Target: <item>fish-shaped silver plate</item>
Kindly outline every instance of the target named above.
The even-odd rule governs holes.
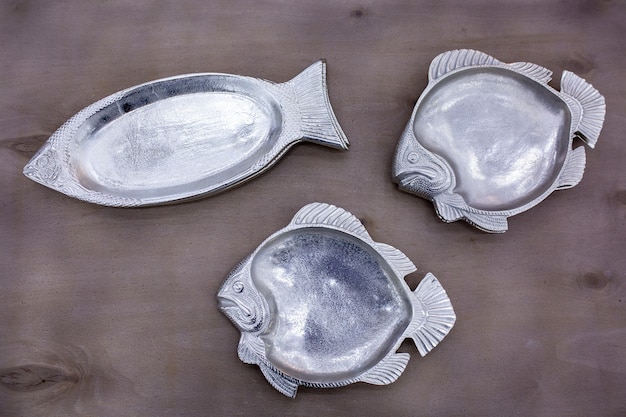
[[[410,358],[409,353],[395,353],[404,339],[412,338],[423,357],[448,334],[456,319],[450,300],[434,275],[428,274],[413,292],[402,278],[416,269],[412,262],[400,251],[388,245],[374,242],[360,221],[349,212],[330,204],[312,203],[302,208],[287,226],[268,238],[230,273],[218,293],[219,308],[241,332],[238,350],[239,358],[245,363],[258,365],[270,384],[286,396],[295,397],[299,385],[321,388],[337,387],[356,382],[384,385],[394,382],[404,370]]]
[[[400,189],[433,201],[439,217],[447,223],[462,219],[482,230],[490,232],[504,232],[508,229],[507,218],[531,208],[546,198],[552,191],[573,187],[581,180],[586,162],[584,147],[573,148],[573,138],[578,137],[593,149],[604,122],[605,104],[603,96],[583,79],[568,71],[563,71],[560,92],[548,86],[552,72],[535,64],[522,62],[506,64],[482,52],[471,50],[455,50],[440,54],[430,64],[428,85],[418,100],[410,120],[398,144],[394,158],[393,175]]]
[[[128,207],[172,203],[217,193],[251,179],[273,165],[291,146],[302,140],[345,150],[349,144],[336,119],[328,99],[325,61],[318,61],[290,81],[279,84],[251,77],[214,73],[189,74],[162,79],[126,89],[96,102],[79,112],[58,129],[24,168],[24,174],[34,181],[78,199],[109,206]]]

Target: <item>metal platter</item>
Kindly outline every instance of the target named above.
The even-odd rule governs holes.
[[[416,269],[412,262],[400,251],[388,245],[374,242],[358,219],[345,210],[328,204],[314,203],[303,207],[294,217],[288,226],[272,235],[231,272],[219,291],[218,298],[220,309],[242,333],[237,353],[243,362],[258,365],[270,384],[286,396],[295,397],[298,386],[336,387],[358,382],[384,385],[395,381],[404,370],[409,360],[409,353],[395,353],[404,339],[412,337],[422,357],[444,338],[453,326],[456,317],[448,296],[435,277],[430,272],[413,292],[402,278]]]
[[[434,59],[429,69],[429,84],[418,100],[410,120],[398,144],[392,173],[401,190],[432,200],[441,219],[450,222],[462,219],[483,230],[490,232],[503,232],[508,229],[507,218],[533,207],[555,190],[573,187],[581,180],[586,163],[585,150],[582,146],[573,149],[573,138],[578,137],[593,149],[601,131],[605,114],[605,102],[603,96],[583,79],[568,71],[563,72],[560,92],[547,86],[552,72],[535,64],[521,63],[505,64],[482,52],[470,50],[456,50],[443,53]]]
[[[334,115],[327,95],[325,61],[318,61],[293,79],[281,84],[243,76],[211,73],[184,75],[158,80],[120,91],[93,104],[78,113],[57,130],[24,168],[24,174],[33,180],[70,196],[101,205],[126,207],[152,205],[177,202],[220,192],[254,177],[273,165],[288,148],[302,140],[346,150],[349,144]]]

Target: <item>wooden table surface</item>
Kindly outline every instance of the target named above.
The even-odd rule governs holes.
[[[622,1],[359,1],[115,1],[4,1],[0,3],[0,416],[384,416],[625,416],[626,412],[626,122],[626,3]],[[142,209],[115,209],[85,203],[38,185],[21,175],[23,166],[54,130],[83,107],[113,92],[157,78],[192,72],[226,72],[285,82],[318,58],[327,58],[330,101],[352,147],[347,153],[309,144],[297,145],[268,173],[227,193],[189,203]],[[217,309],[216,292],[231,268],[273,232],[285,226],[299,207],[314,201],[329,202],[349,210],[363,220],[373,239],[398,247],[414,261],[419,270],[406,279],[413,288],[429,270],[437,275],[453,301],[458,321],[444,342],[423,359],[408,340],[399,348],[413,357],[396,383],[382,387],[360,383],[337,389],[301,388],[293,401],[272,389],[257,367],[240,363],[236,351],[239,333]],[[489,235],[462,223],[440,223],[430,202],[397,190],[390,177],[394,148],[426,83],[429,63],[440,52],[459,48],[480,49],[505,62],[528,61],[553,69],[556,88],[562,70],[570,70],[589,80],[606,98],[608,115],[596,149],[587,151],[587,168],[582,182],[573,189],[554,193],[538,206],[510,219],[507,234]]]

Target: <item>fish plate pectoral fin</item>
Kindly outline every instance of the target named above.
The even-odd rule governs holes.
[[[263,374],[269,383],[277,390],[283,394],[294,399],[299,385],[297,380],[281,373],[266,362],[263,343],[259,338],[243,332],[238,347],[238,355],[240,360],[245,363],[253,365],[258,365]]]
[[[297,391],[299,385],[297,380],[293,378],[287,376],[279,372],[272,367],[264,363],[260,363],[259,366],[262,372],[269,384],[281,393],[291,398],[295,398]]]
[[[387,385],[395,382],[404,371],[411,356],[407,353],[394,353],[384,358],[381,362],[364,375],[358,379],[358,381],[377,385]]]
[[[570,188],[578,184],[582,179],[586,164],[586,154],[583,146],[577,148],[570,154],[558,179],[558,184],[557,188],[558,190]]]
[[[432,273],[428,273],[420,283],[413,293],[414,315],[407,331],[409,337],[413,339],[420,354],[424,356],[434,348],[449,332],[453,326],[456,320],[456,316],[450,300],[446,292],[437,279]]]
[[[462,197],[457,194],[443,193],[434,197],[433,200],[437,213],[442,220],[449,223],[462,219],[480,229],[484,231],[495,233],[502,233],[508,230],[507,216],[480,212],[469,207]]]
[[[238,347],[238,355],[240,360],[245,363],[250,364],[257,364],[261,363],[262,359],[260,358],[264,357],[265,353],[264,343],[257,337],[246,332],[243,332],[241,336]]]

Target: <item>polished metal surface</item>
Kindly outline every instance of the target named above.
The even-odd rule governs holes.
[[[410,321],[412,310],[408,294],[400,288],[401,281],[390,280],[393,272],[388,264],[375,252],[353,236],[332,230],[311,228],[287,232],[263,244],[251,264],[251,276],[255,286],[272,307],[269,312],[274,317],[272,326],[263,337],[266,348],[267,359],[289,375],[309,382],[337,382],[361,373],[380,361],[391,349]]]
[[[218,293],[220,309],[242,332],[238,353],[242,361],[258,365],[270,383],[283,394],[294,397],[299,386],[333,387],[361,381],[381,385],[391,383],[401,375],[409,359],[409,354],[395,352],[404,339],[413,338],[421,354],[425,355],[448,333],[455,321],[455,315],[446,293],[432,274],[426,276],[413,293],[402,278],[416,269],[410,260],[397,249],[373,241],[358,219],[344,210],[328,204],[312,203],[300,210],[287,227],[277,232],[260,245],[254,253],[233,270]]]
[[[488,232],[504,232],[507,228],[506,218],[535,206],[554,190],[572,187],[580,181],[585,167],[584,148],[572,149],[572,140],[576,135],[594,147],[604,119],[604,99],[592,86],[573,74],[565,71],[561,83],[562,91],[556,91],[547,85],[552,72],[534,64],[524,63],[504,64],[481,52],[468,50],[441,53],[431,64],[428,86],[418,101],[410,121],[398,145],[395,158],[394,177],[401,189],[433,200],[440,216],[445,222],[463,219]]]
[[[122,91],[99,101],[81,111],[55,132],[23,170],[26,176],[42,184],[71,196],[94,203],[113,206],[136,206],[160,204],[195,198],[225,190],[259,174],[276,162],[289,147],[304,140],[340,149],[347,149],[348,142],[336,120],[327,97],[324,61],[318,61],[289,82],[277,84],[253,78],[223,74],[192,74],[155,81]]]

